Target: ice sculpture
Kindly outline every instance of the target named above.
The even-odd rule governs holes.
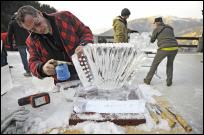
[[[134,34],[130,35],[130,43],[107,43],[89,44],[85,46],[82,53],[72,55],[72,59],[77,71],[80,79],[82,83],[85,88],[92,86],[96,87],[100,90],[113,90],[122,88],[124,85],[129,84],[129,86],[136,76],[136,73],[140,66],[143,62],[145,58],[145,54],[143,53],[142,49],[149,47],[150,43],[150,36],[146,33],[140,34]]]
[[[158,42],[150,43],[151,35],[152,34],[148,32],[144,32],[140,34],[136,33],[134,33],[130,34],[130,36],[129,43],[133,44],[136,50],[137,48],[137,51],[143,51],[143,49],[152,49],[156,50],[157,49],[157,45],[155,44]]]

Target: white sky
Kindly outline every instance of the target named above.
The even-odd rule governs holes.
[[[128,21],[138,18],[142,18],[152,16],[172,16],[192,18],[202,18],[202,14],[201,10],[203,9],[203,1],[148,1],[39,1],[40,3],[49,5],[60,11],[66,10],[71,12],[81,20],[85,25],[89,26],[94,34],[96,34],[108,29],[112,28],[112,21],[116,16],[120,15],[122,9],[124,8],[128,8],[131,12],[130,19],[129,17]]]

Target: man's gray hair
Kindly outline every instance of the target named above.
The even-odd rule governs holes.
[[[30,15],[34,17],[36,17],[39,12],[40,14],[40,11],[29,5],[25,5],[27,6],[23,6],[19,8],[17,13],[16,20],[18,24],[22,27],[22,23],[24,23],[24,19],[26,15]]]

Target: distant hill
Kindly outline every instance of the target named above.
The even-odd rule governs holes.
[[[177,36],[189,35],[187,34],[189,33],[194,33],[194,36],[200,36],[201,32],[202,34],[203,24],[203,19],[184,18],[180,18],[171,16],[166,16],[168,17],[163,17],[163,19],[165,23],[171,25],[174,29],[176,37]],[[153,22],[155,17],[149,17],[145,18],[135,19],[128,22],[128,28],[132,29],[137,30],[140,32],[152,32],[154,28],[154,26]],[[113,36],[113,30],[111,27],[110,30],[106,31],[104,33],[98,34],[101,36]]]

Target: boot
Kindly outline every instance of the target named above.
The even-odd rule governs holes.
[[[31,72],[27,72],[23,74],[25,77],[31,77],[31,75],[32,77]]]
[[[172,85],[172,82],[167,82],[167,85],[168,87]]]
[[[150,81],[149,81],[146,79],[144,79],[144,83],[148,85],[150,85]]]

